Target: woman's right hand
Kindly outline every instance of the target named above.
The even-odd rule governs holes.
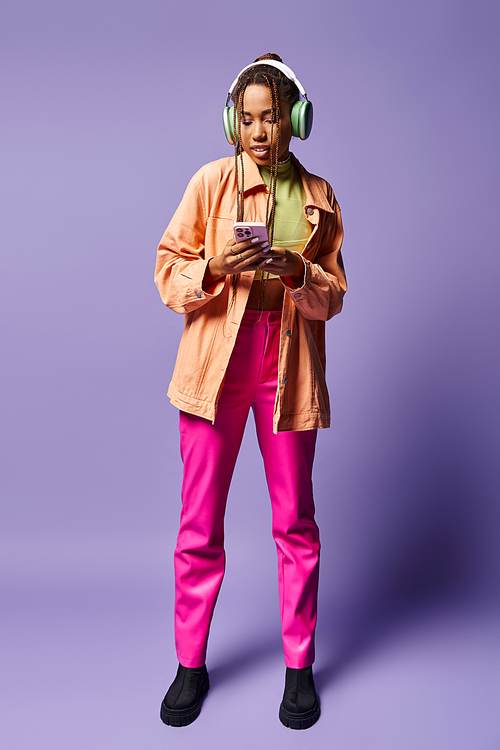
[[[210,259],[206,271],[202,287],[207,288],[226,275],[238,274],[245,271],[256,270],[260,262],[267,256],[264,254],[270,250],[269,242],[265,241],[259,241],[258,238],[252,238],[243,242],[237,243],[233,237],[224,246],[222,253]]]

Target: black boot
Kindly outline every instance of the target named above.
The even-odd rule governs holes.
[[[279,710],[279,720],[287,727],[294,729],[305,729],[310,727],[318,720],[320,713],[320,708],[315,688],[311,667],[299,669],[287,668],[286,672],[284,696]]]
[[[197,718],[201,709],[199,702],[199,698],[207,693],[210,687],[208,673],[205,665],[199,668],[186,668],[179,664],[177,674],[162,702],[160,714],[161,719],[165,724],[173,726],[187,726]]]

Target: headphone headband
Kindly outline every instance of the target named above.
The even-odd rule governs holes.
[[[290,109],[291,131],[292,136],[298,137],[302,140],[307,139],[311,131],[313,120],[313,108],[312,104],[308,99],[305,90],[291,69],[282,62],[271,60],[260,60],[256,62],[248,65],[242,69],[230,87],[223,113],[223,126],[226,137],[230,144],[234,144],[238,139],[238,134],[234,132],[235,111],[233,106],[229,106],[231,97],[241,75],[249,69],[257,65],[266,65],[277,68],[290,80],[296,85],[304,101],[297,100]]]
[[[257,65],[268,65],[276,68],[285,74],[287,78],[294,82],[303,98],[308,101],[306,93],[304,88],[293,72],[288,66],[281,62],[272,60],[260,60],[250,64],[243,68],[233,82],[230,87],[226,103],[226,106],[228,106],[233,92],[241,75],[247,70]]]

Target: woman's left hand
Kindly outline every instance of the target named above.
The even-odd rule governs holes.
[[[277,275],[291,277],[295,283],[302,283],[304,276],[304,264],[299,254],[278,246],[272,246],[267,252],[266,257],[259,261],[258,266],[261,270]]]

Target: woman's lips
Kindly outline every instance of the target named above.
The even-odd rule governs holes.
[[[251,149],[254,154],[260,158],[265,158],[269,155],[270,149],[269,147],[252,147],[252,149]]]

